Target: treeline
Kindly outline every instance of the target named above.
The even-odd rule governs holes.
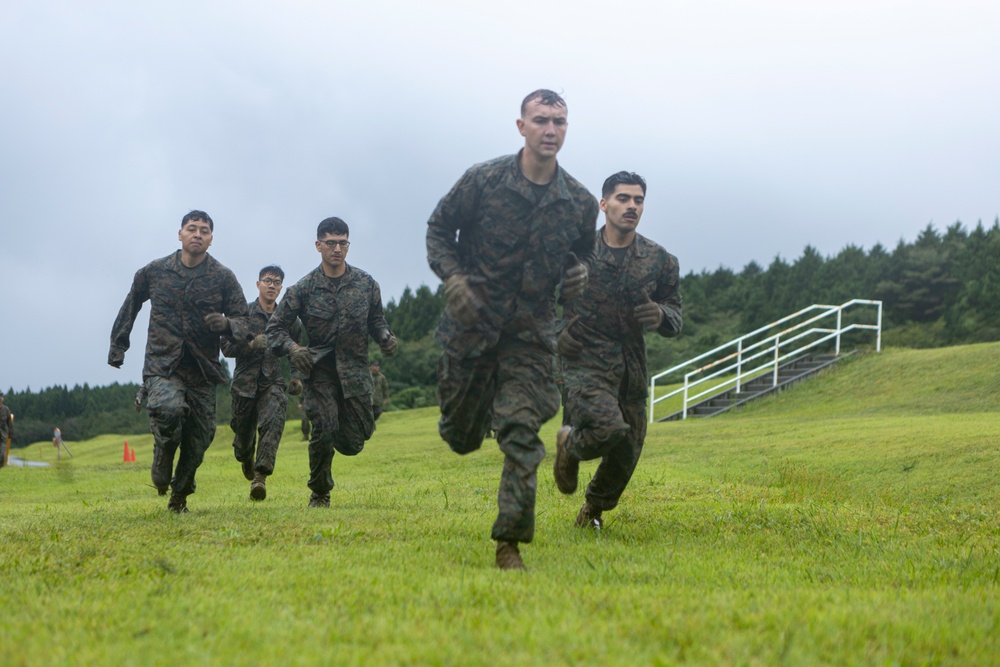
[[[1000,218],[989,229],[980,224],[968,232],[959,221],[940,232],[929,224],[911,244],[901,241],[891,252],[879,244],[867,251],[851,244],[834,256],[824,257],[810,245],[792,263],[778,256],[765,268],[753,261],[738,272],[725,268],[684,275],[680,284],[684,300],[684,330],[681,336],[668,340],[652,335],[647,338],[651,372],[657,372],[815,303],[836,305],[854,298],[883,300],[883,344],[910,347],[931,347],[1000,340]],[[50,439],[53,426],[60,425],[67,440],[83,439],[103,433],[135,433],[148,431],[148,417],[131,409],[137,385],[112,385],[108,387],[54,387],[38,393],[10,391],[5,402],[16,415],[16,444]],[[381,362],[392,391],[390,410],[434,405],[438,351],[432,335],[445,302],[443,285],[434,290],[423,284],[387,304],[384,314],[401,344],[396,355]],[[219,387],[217,414],[219,423],[228,423],[230,398],[227,388]],[[289,419],[300,418],[295,398],[289,401]],[[382,358],[373,341],[369,348],[373,359]]]

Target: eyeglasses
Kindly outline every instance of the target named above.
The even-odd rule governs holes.
[[[260,281],[266,285],[272,285],[278,287],[282,286],[283,283],[281,279],[268,278],[264,278]]]
[[[326,240],[320,242],[323,243],[329,248],[333,249],[339,246],[345,249],[349,248],[350,242],[347,240]]]

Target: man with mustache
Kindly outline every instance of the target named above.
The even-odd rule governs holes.
[[[143,377],[154,447],[151,475],[153,484],[161,496],[171,489],[168,510],[178,513],[188,513],[186,498],[195,492],[195,475],[215,434],[216,385],[227,381],[219,360],[221,335],[241,339],[248,335],[245,319],[247,312],[245,296],[234,274],[206,252],[213,242],[214,224],[206,212],[194,210],[183,216],[178,237],[181,249],[140,269],[113,325],[108,364],[120,369],[130,345],[129,337],[136,318],[144,302],[151,303]],[[175,471],[174,459],[179,449],[180,454]]]
[[[588,277],[583,261],[593,252],[597,209],[595,197],[557,163],[556,156],[563,143],[568,123],[566,102],[556,92],[542,89],[528,94],[522,102],[520,118],[515,121],[525,144],[517,154],[497,158],[470,168],[447,195],[442,198],[428,222],[426,239],[429,265],[446,285],[447,302],[435,336],[444,349],[438,365],[439,432],[455,453],[465,454],[478,449],[491,425],[505,457],[498,495],[498,515],[490,535],[496,542],[496,565],[502,569],[525,569],[518,545],[533,541],[538,467],[546,452],[537,431],[559,411],[559,392],[554,380],[555,324],[555,293],[561,283],[560,300],[572,300],[582,291]]]
[[[665,338],[678,335],[682,327],[679,267],[676,257],[660,246],[636,232],[644,207],[646,183],[638,174],[622,171],[605,179],[600,204],[606,223],[599,231],[595,255],[589,266],[589,284],[579,299],[567,305],[563,314],[568,322],[557,339],[564,386],[564,425],[557,434],[554,478],[561,493],[572,494],[577,488],[580,461],[602,459],[586,490],[586,499],[576,519],[577,527],[603,527],[602,513],[615,508],[635,469],[642,450],[647,426],[646,408],[648,393],[644,331],[654,331]]]

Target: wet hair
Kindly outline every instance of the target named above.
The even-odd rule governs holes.
[[[258,279],[260,280],[264,278],[264,276],[269,274],[277,276],[279,279],[284,280],[285,275],[283,270],[277,265],[270,265],[266,266],[260,270]]]
[[[336,235],[342,235],[349,236],[349,228],[346,222],[337,217],[329,217],[320,222],[317,228],[317,240],[321,240],[325,236],[329,234]]]
[[[545,89],[538,89],[528,94],[523,100],[521,104],[521,117],[525,115],[528,103],[537,100],[540,104],[548,106],[558,106],[567,107],[565,100],[557,93],[551,90]]]
[[[214,232],[214,223],[210,216],[206,212],[197,210],[192,210],[183,217],[180,225],[182,229],[188,222],[200,220],[209,224],[210,230]]]
[[[602,189],[602,198],[607,199],[615,190],[618,185],[640,185],[644,196],[646,193],[646,183],[644,179],[634,172],[620,171],[607,178],[604,182]]]

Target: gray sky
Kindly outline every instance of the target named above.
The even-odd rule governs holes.
[[[570,127],[559,163],[597,194],[606,175],[621,169],[638,171],[650,183],[641,231],[680,257],[682,274],[724,266],[739,270],[753,259],[766,266],[777,254],[794,261],[808,243],[829,257],[851,243],[865,247],[913,240],[924,226],[991,224],[1000,211],[1000,39],[1000,4],[992,0],[802,2],[798,0],[600,2],[551,0],[541,3],[451,1],[283,2],[2,0],[0,8],[0,261],[4,301],[0,323],[0,389],[140,381],[149,305],[141,314],[122,370],[105,365],[111,326],[137,268],[176,249],[180,218],[191,208],[207,210],[217,224],[212,254],[233,270],[251,297],[259,267],[278,262],[294,282],[319,263],[312,242],[318,220],[336,214],[352,225],[350,262],[376,276],[387,302],[408,286],[438,285],[424,258],[426,221],[437,202],[471,164],[517,150],[524,143],[514,126],[522,96],[541,86],[561,91],[568,100]]]

